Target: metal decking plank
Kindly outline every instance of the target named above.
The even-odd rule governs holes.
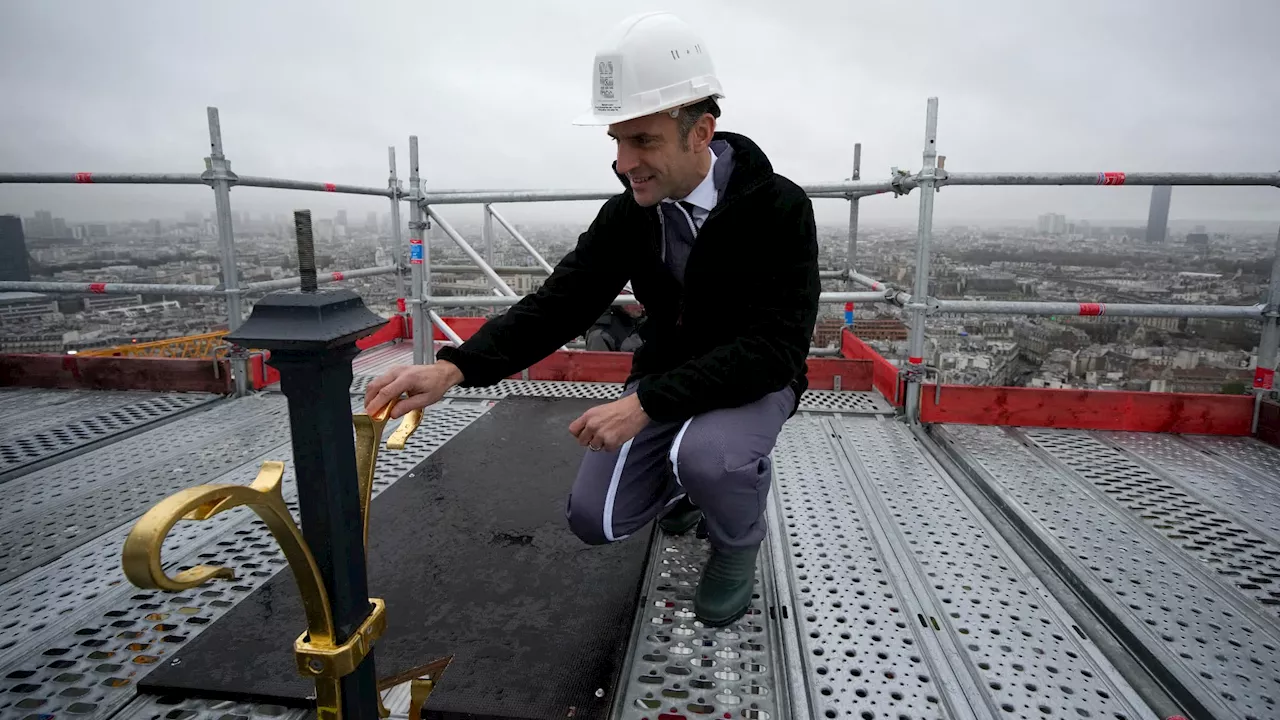
[[[879,496],[871,472],[863,462],[863,458],[847,437],[852,427],[840,417],[823,423],[845,468],[845,478],[855,503],[864,514],[886,568],[900,597],[909,598],[913,607],[905,612],[908,619],[914,613],[926,629],[931,624],[935,631],[921,633],[920,637],[949,702],[945,703],[952,716],[994,717],[996,712],[989,698],[979,690],[977,678],[960,657],[961,652],[952,633],[937,633],[939,619],[946,623],[946,615],[921,579],[926,573],[907,548],[908,541]],[[881,443],[872,440],[877,455],[890,450]]]
[[[20,403],[7,403],[0,407],[0,415],[6,423],[0,428],[0,440],[22,434],[28,434],[69,421],[110,411],[133,402],[159,397],[162,393],[135,391],[81,390],[67,389],[37,389],[24,395]]]
[[[1211,454],[1220,461],[1251,473],[1260,480],[1276,485],[1280,484],[1280,448],[1272,446],[1258,439],[1249,437],[1203,436],[1181,436],[1183,440]]]
[[[691,532],[674,538],[658,531],[650,555],[629,653],[614,702],[613,717],[619,720],[639,720],[661,716],[721,716],[741,711],[748,718],[786,720],[779,707],[771,630],[767,625],[763,568],[757,567],[756,589],[749,612],[739,621],[721,628],[707,628],[695,619],[692,603],[700,572],[708,556],[708,545]]]
[[[850,457],[868,503],[891,539],[891,546],[914,583],[916,595],[934,623],[956,676],[972,679],[966,686],[971,705],[983,705],[992,712],[1029,718],[1053,715],[1155,717],[1098,649],[1089,643],[1073,620],[941,467],[935,464],[902,422],[864,418],[842,418],[836,426],[844,452]]]
[[[170,473],[180,473],[196,469],[176,460],[192,450],[189,443],[201,446],[258,422],[274,408],[277,413],[285,407],[282,399],[269,395],[256,395],[215,404],[197,416],[188,416],[129,438],[13,479],[4,485],[5,504],[0,506],[0,528],[36,513],[48,511],[50,506],[68,501],[98,489],[130,482],[134,475],[149,468],[171,463]]]
[[[1096,433],[1097,437],[1129,453],[1161,477],[1196,499],[1266,540],[1273,550],[1275,558],[1280,558],[1280,501],[1280,482],[1264,482],[1222,460],[1220,456],[1206,452],[1174,435],[1146,433]],[[1280,581],[1280,571],[1271,573],[1271,582]]]
[[[1272,688],[1280,676],[1280,642],[1272,637],[1269,623],[1256,623],[1220,598],[1217,583],[1203,577],[1200,565],[1183,557],[1160,537],[1042,449],[1023,439],[1017,431],[977,426],[950,426],[934,428],[975,482],[1025,534],[1064,578],[1193,716],[1260,719],[1276,715]]]
[[[236,580],[220,580],[180,593],[137,589],[120,581],[94,601],[91,613],[79,613],[71,620],[59,623],[59,632],[0,668],[0,676],[11,683],[0,696],[0,717],[37,712],[43,715],[71,714],[86,720],[100,720],[111,716],[133,698],[135,684],[148,670],[286,566],[284,558],[263,523],[249,512],[235,510],[199,524],[222,522],[215,542],[196,544],[188,542],[165,563],[169,572],[199,564],[228,565],[238,570]],[[488,404],[446,402],[431,408],[404,451],[381,453],[374,485],[375,495],[402,477],[445,442],[488,409]],[[296,494],[291,459],[286,455],[275,458],[287,460],[283,493],[296,518]],[[257,468],[245,466],[239,474],[244,483],[251,481]],[[144,712],[150,705],[141,701],[130,706]]]
[[[146,454],[131,441],[125,450],[133,454],[136,465],[113,476],[101,477],[102,482],[82,484],[80,493],[65,493],[0,523],[0,582],[7,582],[143,512],[151,504],[184,487],[201,484],[259,454],[288,441],[287,409],[282,396],[261,400],[275,407],[244,420],[232,416],[226,417],[227,431],[190,436],[187,442],[176,440],[179,451],[146,461]],[[115,444],[70,461],[78,467],[92,468],[93,456],[118,454]],[[154,434],[169,436],[168,426],[160,426],[132,439],[148,440]],[[57,467],[39,471],[44,476]],[[194,420],[205,420],[204,414]]]
[[[1215,574],[1214,582],[1231,596],[1254,603],[1248,610],[1266,614],[1263,620],[1280,633],[1280,589],[1274,579],[1280,579],[1280,546],[1211,504],[1206,503],[1125,450],[1112,447],[1083,432],[1029,430],[1021,431],[1049,456],[1087,483],[1097,492],[1129,511],[1131,518],[1140,519],[1142,528],[1157,535],[1181,556],[1197,562],[1203,572]],[[1206,495],[1214,496],[1213,483],[1200,481],[1199,485]]]
[[[886,563],[887,554],[852,493],[849,468],[838,449],[829,425],[819,416],[803,414],[791,419],[784,427],[774,453],[774,486],[782,524],[777,527],[788,552],[783,567],[790,576],[790,612],[794,612],[803,659],[802,671],[815,720],[866,717],[944,718],[948,710],[944,689],[957,683],[938,679],[951,672],[948,665],[929,650],[932,631],[921,628],[907,598]]]
[[[208,394],[170,394],[133,402],[93,416],[83,417],[52,428],[9,437],[0,442],[0,484],[75,456],[143,432],[156,425],[171,421],[188,413],[197,412],[220,397]]]

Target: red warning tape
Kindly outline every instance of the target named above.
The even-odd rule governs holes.
[[[88,172],[76,172],[75,175],[75,183],[93,183],[92,173]]]
[[[1080,303],[1079,308],[1079,315],[1084,316],[1100,316],[1104,314],[1105,304],[1095,303]]]
[[[913,365],[918,364],[923,364],[923,357],[909,357],[908,362]]]
[[[1107,185],[1116,186],[1125,184],[1126,174],[1123,172],[1099,172],[1096,184],[1101,185]]]
[[[90,292],[98,294],[106,294],[106,283],[90,283]]]
[[[1274,369],[1260,367],[1256,368],[1253,388],[1257,389],[1266,390],[1272,390],[1274,387],[1274,380],[1276,372]]]
[[[344,279],[344,273],[335,271],[331,273],[331,276],[334,281],[340,281]]]
[[[336,184],[332,183],[324,183],[324,187],[326,191],[332,192],[336,192]]]

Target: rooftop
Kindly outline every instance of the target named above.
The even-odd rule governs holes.
[[[613,703],[614,717],[846,718],[1077,717],[1276,717],[1280,662],[1280,450],[1251,437],[955,424],[909,425],[869,381],[865,389],[812,391],[786,426],[774,451],[775,481],[768,509],[771,531],[759,568],[760,591],[753,612],[733,627],[712,631],[691,620],[688,596],[672,588],[696,577],[705,542],[653,534],[646,582]],[[165,543],[165,563],[174,569],[217,558],[241,570],[240,577],[184,593],[137,590],[120,573],[120,542],[138,516],[161,498],[196,483],[250,483],[263,459],[291,457],[285,398],[275,387],[239,399],[208,393],[7,388],[0,391],[0,476],[6,501],[0,508],[0,718],[151,718],[304,717],[309,711],[244,702],[152,695],[137,689],[147,676],[285,566],[251,514],[235,510],[205,523],[180,524]],[[455,391],[431,411],[403,454],[379,466],[375,494],[391,486],[491,409],[515,396],[608,399],[621,389],[611,382],[508,380],[490,388]],[[412,357],[409,345],[395,342],[368,349],[354,362],[353,411],[370,377]],[[679,685],[690,662],[703,671],[694,697]],[[387,704],[402,717],[409,700],[397,694]],[[688,659],[698,646],[720,650],[703,661]],[[291,471],[285,474],[285,499],[295,497]],[[496,446],[494,472],[500,472],[503,448]]]

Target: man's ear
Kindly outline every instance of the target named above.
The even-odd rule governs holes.
[[[708,147],[714,135],[716,126],[716,118],[709,113],[704,113],[695,125],[692,131],[693,139],[691,146],[701,151]]]

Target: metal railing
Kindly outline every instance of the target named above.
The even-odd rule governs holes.
[[[388,149],[390,175],[387,188],[235,175],[224,153],[217,108],[208,108],[211,151],[202,174],[118,173],[0,173],[0,183],[152,184],[204,184],[214,189],[222,275],[221,284],[196,286],[123,283],[0,282],[0,290],[226,296],[229,325],[233,331],[242,321],[241,299],[244,294],[297,286],[299,278],[242,284],[237,279],[229,193],[233,185],[387,197],[390,201],[394,246],[401,247],[400,201],[410,203],[408,316],[413,328],[414,363],[434,363],[434,346],[427,328],[434,324],[455,344],[461,340],[434,308],[505,307],[521,301],[501,274],[550,274],[555,269],[493,205],[520,202],[599,201],[617,195],[617,190],[424,190],[419,172],[418,137],[410,136],[410,188],[404,192],[397,177],[394,147]],[[1270,389],[1280,343],[1280,233],[1267,297],[1258,304],[1246,306],[1150,305],[1086,303],[961,301],[933,299],[928,294],[935,192],[943,186],[1070,185],[1151,185],[1280,186],[1280,172],[1258,173],[949,173],[937,149],[937,98],[928,98],[922,170],[913,174],[893,168],[888,181],[861,180],[861,144],[856,144],[850,180],[800,185],[812,199],[834,198],[850,201],[848,240],[843,270],[822,272],[824,279],[845,279],[845,292],[822,292],[821,303],[885,303],[905,310],[910,320],[909,350],[904,369],[907,419],[918,423],[920,392],[924,376],[925,317],[938,314],[1103,315],[1138,317],[1184,317],[1262,320],[1263,329],[1258,358],[1257,398]],[[880,194],[904,195],[920,188],[915,275],[911,294],[856,272],[859,199]],[[432,266],[425,231],[433,219],[474,265],[437,267],[436,272],[473,272],[486,276],[494,295],[448,297],[431,295]],[[433,205],[482,204],[484,257],[447,222]],[[493,264],[494,220],[538,263],[534,268],[498,268]],[[348,270],[318,279],[323,283],[393,272],[400,297],[404,297],[403,266]],[[248,351],[236,347],[232,353],[238,395],[246,392]],[[628,286],[614,301],[615,306],[635,303]]]

